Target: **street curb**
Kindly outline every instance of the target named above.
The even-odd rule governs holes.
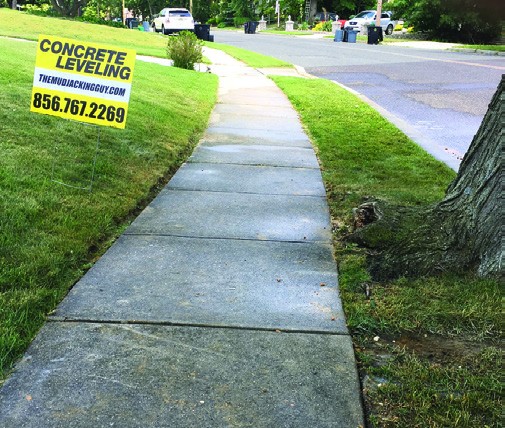
[[[447,50],[452,52],[473,53],[489,56],[505,56],[505,52],[490,50],[475,49],[469,48],[448,48]]]
[[[361,100],[376,110],[379,114],[398,128],[419,146],[428,152],[432,156],[445,164],[456,172],[458,172],[460,162],[441,151],[442,154],[430,151],[429,149],[433,142],[425,138],[416,128],[394,114],[390,112],[363,94],[343,84],[333,80],[328,80],[331,82],[356,96]],[[299,73],[318,79],[320,78],[305,71],[304,67],[295,65],[295,67]]]

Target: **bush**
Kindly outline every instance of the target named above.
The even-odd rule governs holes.
[[[331,21],[325,21],[323,22],[319,22],[314,28],[313,26],[313,31],[327,31],[331,32],[332,30],[332,25]]]
[[[54,17],[59,16],[58,15],[51,6],[52,5],[46,4],[41,4],[40,6],[36,5],[27,4],[23,6],[23,10],[28,13],[34,15],[48,17],[46,16],[52,17]]]
[[[218,23],[217,27],[220,28],[225,28],[227,26],[225,22],[221,22],[219,23]]]
[[[306,22],[304,22],[298,25],[298,30],[307,31],[309,28],[309,24]]]
[[[176,67],[184,69],[193,70],[195,64],[202,61],[202,43],[193,32],[183,31],[176,36],[172,36],[168,38],[167,49],[167,54],[168,58],[173,60],[175,68]]]
[[[242,27],[245,23],[250,21],[250,19],[246,17],[235,17],[233,18],[234,26],[237,27]]]
[[[410,0],[395,0],[392,9],[396,16],[408,17],[410,23],[415,27],[416,31],[427,32],[431,37],[442,41],[472,43],[488,43],[494,41],[500,36],[501,26],[502,9],[499,2],[494,0],[481,0],[477,3],[473,0],[445,0],[434,7],[432,0],[418,0],[414,2]]]

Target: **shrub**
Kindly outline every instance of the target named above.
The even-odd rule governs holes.
[[[202,61],[202,43],[193,32],[183,31],[176,36],[172,36],[168,38],[167,49],[167,54],[168,58],[172,59],[175,67],[191,70],[194,70],[194,64]]]
[[[235,17],[233,18],[234,26],[237,27],[242,27],[245,23],[250,21],[250,19],[245,17]]]
[[[431,37],[444,41],[470,43],[487,43],[491,42],[500,36],[501,30],[502,6],[500,9],[500,2],[492,0],[481,0],[477,2],[470,0],[450,0],[438,1],[436,8],[432,0],[418,0],[414,2],[410,0],[396,0],[391,7],[396,16],[408,17],[410,23],[415,27],[416,31],[427,32]]]
[[[325,21],[323,22],[319,22],[314,28],[313,26],[313,31],[327,31],[331,32],[332,30],[332,25],[331,21]]]
[[[47,4],[35,5],[30,4],[26,4],[23,6],[23,10],[30,14],[40,16],[52,16],[54,17],[59,15],[53,10],[53,9],[51,5]]]
[[[298,28],[299,30],[306,31],[309,29],[309,24],[306,22],[304,22],[300,24],[299,23]]]

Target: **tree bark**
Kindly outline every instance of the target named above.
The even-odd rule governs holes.
[[[81,6],[85,6],[86,2],[85,0],[50,0],[53,7],[61,16],[70,17],[74,17],[78,15]]]
[[[445,198],[435,205],[419,208],[389,206],[381,201],[368,202],[355,210],[355,231],[347,238],[368,249],[370,270],[374,278],[382,280],[404,276],[421,276],[447,272],[471,271],[483,276],[502,274],[502,217],[503,203],[502,186],[503,174],[502,159],[505,117],[504,74],[482,123],[463,160],[457,177],[448,187]]]

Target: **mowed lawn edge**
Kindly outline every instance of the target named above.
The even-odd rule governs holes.
[[[51,181],[51,177],[83,188],[89,184],[92,158],[96,145],[98,128],[29,111],[35,59],[35,44],[0,38],[0,48],[4,58],[0,66],[0,152],[0,240],[0,362],[1,378],[5,377],[12,365],[25,349],[43,323],[47,314],[60,302],[72,285],[124,229],[135,214],[151,200],[167,179],[188,157],[205,129],[217,96],[217,77],[211,74],[188,71],[136,61],[126,128],[122,130],[100,127],[100,143],[92,192],[66,187]]]
[[[373,282],[366,268],[367,251],[345,242],[345,236],[352,228],[352,209],[369,200],[381,199],[398,206],[425,206],[439,201],[456,175],[449,167],[432,157],[374,110],[349,92],[329,81],[275,76],[273,80],[286,94],[298,112],[318,154],[328,198],[333,225],[340,289],[348,324],[355,347],[368,421],[376,427],[403,426],[421,427],[430,426],[498,427],[501,421],[502,387],[498,368],[501,360],[501,306],[503,291],[496,279],[483,279],[466,274],[414,279],[403,278],[385,283]]]

